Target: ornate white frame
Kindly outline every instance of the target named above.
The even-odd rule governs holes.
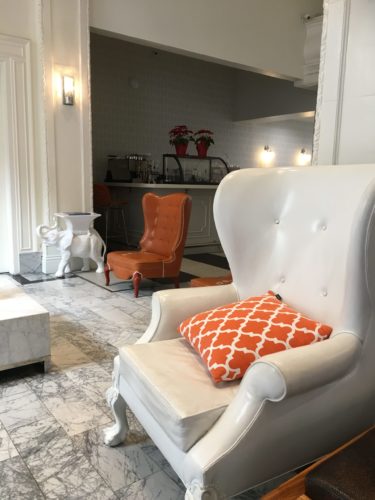
[[[312,165],[325,164],[338,164],[340,160],[339,156],[341,135],[342,113],[343,101],[345,82],[346,62],[351,4],[351,0],[324,0],[324,11],[322,33],[318,90],[315,119],[313,143],[313,154]],[[333,120],[333,123],[328,125],[322,121],[323,109],[327,101],[326,96],[325,82],[328,78],[336,84],[336,96],[334,113],[323,119],[328,120]],[[329,32],[336,32],[336,37],[340,42],[340,51],[339,60],[335,61],[331,61],[327,60],[327,56],[329,39]],[[323,126],[324,128],[324,133],[330,135],[330,137],[325,137],[326,143],[330,144],[329,149],[322,150],[320,141]],[[337,15],[337,7],[340,11],[340,15]]]

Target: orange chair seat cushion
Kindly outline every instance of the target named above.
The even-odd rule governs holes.
[[[168,260],[165,256],[143,251],[115,251],[109,253],[107,257],[107,263],[111,269],[115,269],[117,278],[127,279],[131,278],[135,272],[139,272],[146,277],[153,278],[165,276],[165,272],[168,268]]]
[[[202,358],[215,382],[231,381],[242,378],[250,365],[259,358],[268,354],[321,341],[329,337],[332,331],[331,327],[311,319],[283,303],[271,291],[264,295],[253,297],[200,313],[182,322],[179,327],[180,333],[187,339]]]

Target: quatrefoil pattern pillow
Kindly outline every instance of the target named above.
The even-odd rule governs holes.
[[[272,291],[264,295],[250,298],[200,313],[182,322],[179,327],[179,332],[187,339],[202,358],[215,382],[232,381],[243,377],[248,367],[256,360],[265,355],[288,349],[306,345],[324,340],[331,334],[331,327],[308,318],[285,304],[276,297]]]

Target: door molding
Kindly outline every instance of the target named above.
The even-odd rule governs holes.
[[[0,34],[0,63],[4,74],[2,96],[4,106],[3,125],[8,133],[5,148],[5,173],[6,183],[4,187],[9,209],[9,217],[10,257],[9,270],[13,275],[19,272],[19,252],[33,250],[35,238],[33,231],[35,224],[35,206],[34,163],[32,110],[31,81],[30,41],[23,38]]]
[[[351,4],[351,0],[324,0],[324,12],[321,45],[320,68],[314,130],[312,164],[338,164],[340,160],[340,149],[343,101],[345,88],[346,66],[346,59],[348,44]],[[333,43],[331,32],[335,34],[335,41],[339,47],[339,57],[333,61],[331,52],[327,54]],[[327,98],[326,81],[334,82],[336,99],[332,101],[332,94]],[[329,104],[329,112],[326,110]],[[331,89],[328,93],[333,93]]]

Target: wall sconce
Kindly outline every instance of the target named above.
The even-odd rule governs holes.
[[[64,75],[63,74],[62,81],[62,101],[64,105],[73,105],[74,103],[75,94],[74,83],[74,78],[70,76]]]
[[[275,154],[268,145],[266,145],[263,150],[261,154],[261,158],[262,166],[267,167],[269,167],[271,164],[275,156]]]
[[[300,166],[306,166],[311,164],[311,154],[308,153],[305,148],[302,148],[298,156],[297,163]]]

